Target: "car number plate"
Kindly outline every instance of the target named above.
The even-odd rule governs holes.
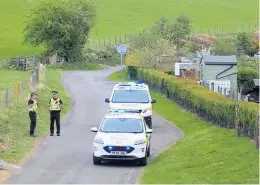
[[[126,152],[122,151],[111,151],[111,154],[114,155],[126,155]]]

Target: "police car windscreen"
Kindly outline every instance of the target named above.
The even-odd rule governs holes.
[[[112,102],[115,103],[148,103],[149,101],[148,94],[146,90],[115,90],[112,98]]]
[[[143,125],[141,120],[140,119],[128,118],[108,118],[103,120],[100,130],[100,132],[111,133],[142,133],[143,131]]]

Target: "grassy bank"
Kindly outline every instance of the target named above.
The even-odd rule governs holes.
[[[18,81],[25,80],[27,79],[30,72],[27,72],[19,70],[12,70],[0,69],[0,90],[3,89],[8,88],[12,88],[13,85],[17,84]]]
[[[140,181],[144,184],[213,184],[245,184],[249,183],[254,184],[259,184],[259,170],[258,166],[259,162],[259,151],[256,149],[254,144],[247,138],[237,138],[234,130],[227,130],[203,121],[197,116],[193,115],[179,107],[177,104],[163,97],[158,93],[153,92],[152,96],[156,98],[157,102],[154,106],[154,110],[160,115],[173,123],[184,131],[184,136],[176,145],[171,147],[160,155],[150,164],[145,168]],[[109,77],[112,81],[119,81],[119,78],[113,78],[120,72],[116,72]]]
[[[61,83],[61,77],[60,73],[52,69],[47,69],[45,75],[45,86],[38,90],[39,95],[39,99],[38,101],[39,105],[38,114],[37,125],[35,133],[37,137],[36,138],[32,138],[28,136],[29,132],[29,119],[28,114],[27,103],[29,96],[22,99],[19,104],[9,109],[5,109],[0,112],[0,158],[8,162],[15,163],[19,162],[26,154],[30,152],[36,142],[40,140],[49,130],[49,118],[48,103],[51,96],[51,90],[57,90],[64,103],[64,109],[62,112],[62,117],[68,112],[70,104],[70,100],[65,91]]]
[[[83,63],[81,64],[54,64],[48,65],[48,68],[53,69],[59,69],[68,71],[79,70],[100,70],[104,68],[101,65],[93,63]]]

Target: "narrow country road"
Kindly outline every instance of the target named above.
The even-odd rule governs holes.
[[[63,82],[66,89],[72,100],[72,104],[71,111],[67,117],[63,122],[61,128],[61,136],[48,137],[44,139],[37,150],[23,166],[20,174],[16,174],[10,177],[7,183],[14,184],[27,184],[31,183],[36,184],[67,184],[71,183],[92,184],[125,184],[136,183],[139,177],[142,167],[137,166],[127,162],[120,163],[116,162],[98,166],[94,166],[92,162],[92,145],[94,134],[90,130],[91,127],[98,126],[102,118],[107,111],[108,106],[103,100],[110,95],[112,88],[115,83],[108,81],[108,75],[120,68],[111,68],[105,70],[84,72],[82,71],[64,73],[63,78]],[[182,136],[182,132],[177,128],[173,126],[165,120],[155,115],[154,114],[153,128],[154,132],[152,138],[151,158],[159,152],[165,149],[172,144]]]

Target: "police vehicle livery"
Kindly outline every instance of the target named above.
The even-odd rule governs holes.
[[[128,160],[137,161],[141,166],[145,166],[147,163],[147,157],[150,156],[150,143],[152,130],[146,124],[142,116],[139,112],[134,111],[130,110],[119,111],[115,110],[113,111],[109,111],[104,117],[99,127],[100,128],[95,127],[91,128],[91,132],[97,132],[93,142],[93,162],[95,165],[100,164],[102,160]]]
[[[156,101],[156,100],[151,98],[148,85],[141,83],[140,84],[132,82],[128,82],[130,83],[120,83],[115,85],[112,92],[110,99],[108,98],[105,99],[105,102],[109,103],[109,110],[119,110],[117,109],[124,110],[140,110],[142,115],[144,118],[147,124],[151,129],[152,127],[152,104],[157,102]]]

